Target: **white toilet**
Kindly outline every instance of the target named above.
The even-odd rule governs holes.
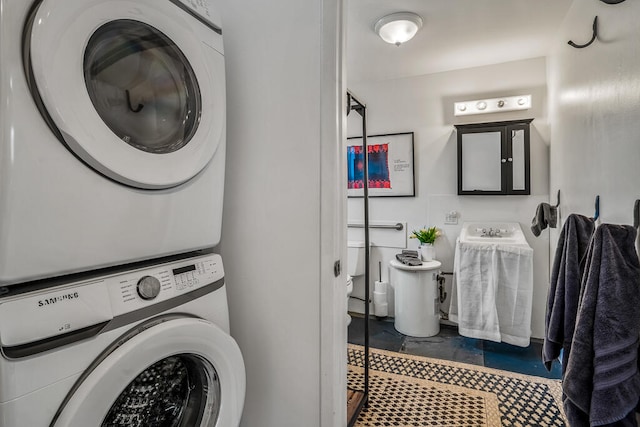
[[[353,281],[352,276],[348,275],[347,276],[347,291],[346,295],[347,299],[347,319],[346,323],[348,327],[349,326],[351,322],[351,317],[348,313],[349,301],[351,295],[353,291]]]
[[[350,296],[353,291],[353,277],[364,275],[365,271],[365,242],[361,241],[348,241],[347,266],[347,290],[346,294],[347,302],[347,311]],[[347,327],[351,321],[351,316],[347,312]]]

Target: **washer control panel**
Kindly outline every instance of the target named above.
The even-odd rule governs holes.
[[[175,298],[224,279],[222,260],[218,254],[208,254],[200,256],[153,266],[95,278],[17,296],[0,299],[0,341],[3,346],[16,346],[68,333],[110,321],[115,317]]]
[[[109,290],[110,298],[114,316],[142,308],[192,291],[222,279],[224,275],[221,257],[215,253],[199,257],[127,273],[119,276],[116,283],[112,281]]]

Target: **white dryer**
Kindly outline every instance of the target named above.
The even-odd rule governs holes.
[[[222,33],[217,12],[206,0],[39,0],[35,2],[0,0],[0,139],[0,287],[44,278],[212,247],[220,242],[224,176],[226,103]]]
[[[0,341],[2,353],[0,366],[0,427],[138,427],[161,426],[192,427],[236,427],[240,421],[245,397],[245,372],[242,355],[234,339],[229,335],[226,291],[221,257],[211,253],[90,278],[43,289],[24,289],[20,286],[12,287],[11,294],[0,299]]]

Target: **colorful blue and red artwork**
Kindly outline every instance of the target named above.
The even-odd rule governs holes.
[[[388,144],[368,145],[368,175],[369,177],[368,188],[391,188],[391,184],[388,163]],[[364,187],[364,154],[361,146],[347,146],[348,175],[348,189],[359,189]]]

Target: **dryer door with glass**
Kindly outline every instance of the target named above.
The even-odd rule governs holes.
[[[26,27],[24,43],[25,61],[32,94],[43,116],[56,136],[81,160],[100,174],[125,185],[145,189],[159,189],[177,186],[192,178],[205,168],[225,136],[225,108],[224,63],[221,34],[215,27],[193,17],[182,8],[167,0],[43,0],[34,8]]]
[[[79,379],[66,398],[52,423],[51,427],[147,427],[152,426],[191,427],[237,426],[240,421],[244,399],[244,367],[240,350],[233,339],[212,323],[198,318],[169,316],[142,324],[114,342],[113,346],[105,351]]]

